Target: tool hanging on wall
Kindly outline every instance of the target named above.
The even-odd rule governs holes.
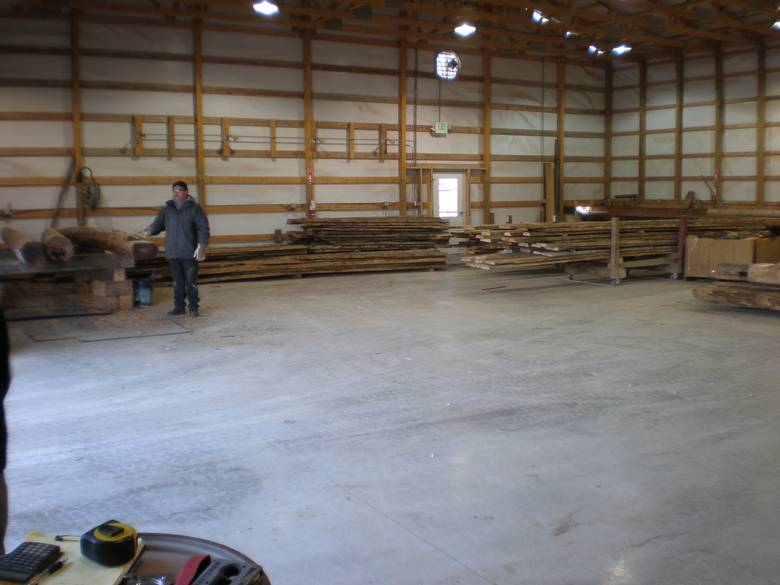
[[[82,208],[89,209],[95,209],[99,205],[101,194],[101,190],[100,186],[95,179],[92,169],[86,166],[79,169],[75,174],[75,191],[77,199],[77,204],[80,200]],[[50,227],[57,227],[59,218],[74,174],[74,161],[72,158],[66,173],[58,195],[54,213]]]
[[[101,190],[100,186],[95,179],[92,169],[88,167],[82,167],[78,172],[76,176],[76,186],[78,195],[83,203],[84,208],[89,209],[95,209],[99,205],[101,194]]]

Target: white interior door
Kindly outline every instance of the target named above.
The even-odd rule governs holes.
[[[465,223],[465,173],[434,173],[433,180],[433,185],[434,195],[433,199],[434,205],[434,216],[446,219],[452,224],[459,225]]]

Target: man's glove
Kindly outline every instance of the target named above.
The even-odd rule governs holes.
[[[206,259],[207,245],[205,244],[198,244],[193,256],[198,262],[202,262]]]

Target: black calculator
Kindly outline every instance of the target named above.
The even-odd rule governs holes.
[[[56,545],[28,541],[19,545],[11,552],[0,558],[0,581],[8,581],[18,583],[25,583],[38,573],[45,569],[57,560],[61,553],[60,547]]]

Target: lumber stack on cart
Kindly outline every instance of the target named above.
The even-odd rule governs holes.
[[[328,218],[318,219],[304,218],[288,219],[288,224],[301,226],[301,231],[289,231],[286,236],[290,242],[312,246],[330,246],[329,251],[366,251],[424,249],[443,247],[449,244],[448,222],[439,218],[425,217],[370,217],[366,218]]]
[[[438,270],[446,268],[446,255],[434,248],[448,244],[447,223],[434,218],[345,218],[341,219],[302,219],[290,220],[291,224],[303,226],[302,232],[288,232],[288,239],[293,243],[286,245],[266,245],[246,247],[211,248],[207,259],[199,265],[199,281],[206,283],[237,281],[283,276],[300,276],[318,274],[352,273],[406,270]],[[147,261],[139,261],[131,272],[133,277],[143,277],[153,273],[156,280],[164,282],[171,279],[170,271],[163,257]]]
[[[735,307],[780,311],[780,264],[752,264],[748,265],[730,265],[718,267],[715,274],[716,278],[723,276],[730,279],[739,277],[743,282],[718,282],[694,288],[692,292],[695,298],[706,301],[716,302],[723,305]]]
[[[507,248],[501,240],[505,232],[512,230],[518,230],[528,224],[484,224],[482,225],[454,226],[450,228],[450,235],[453,239],[456,245],[463,248],[466,255],[497,253]]]
[[[530,224],[505,230],[498,240],[504,248],[500,253],[467,255],[462,261],[468,266],[488,270],[500,267],[525,268],[536,268],[561,265],[578,265],[582,263],[608,263],[617,254],[623,267],[650,267],[658,259],[659,265],[666,264],[678,252],[680,236],[680,220],[632,220],[619,222],[616,233],[612,222],[597,221],[573,223],[548,223]],[[699,218],[688,221],[686,233],[709,237],[739,237],[769,235],[769,225],[764,220],[728,218],[718,219]],[[481,238],[496,242],[494,229],[482,234]]]

